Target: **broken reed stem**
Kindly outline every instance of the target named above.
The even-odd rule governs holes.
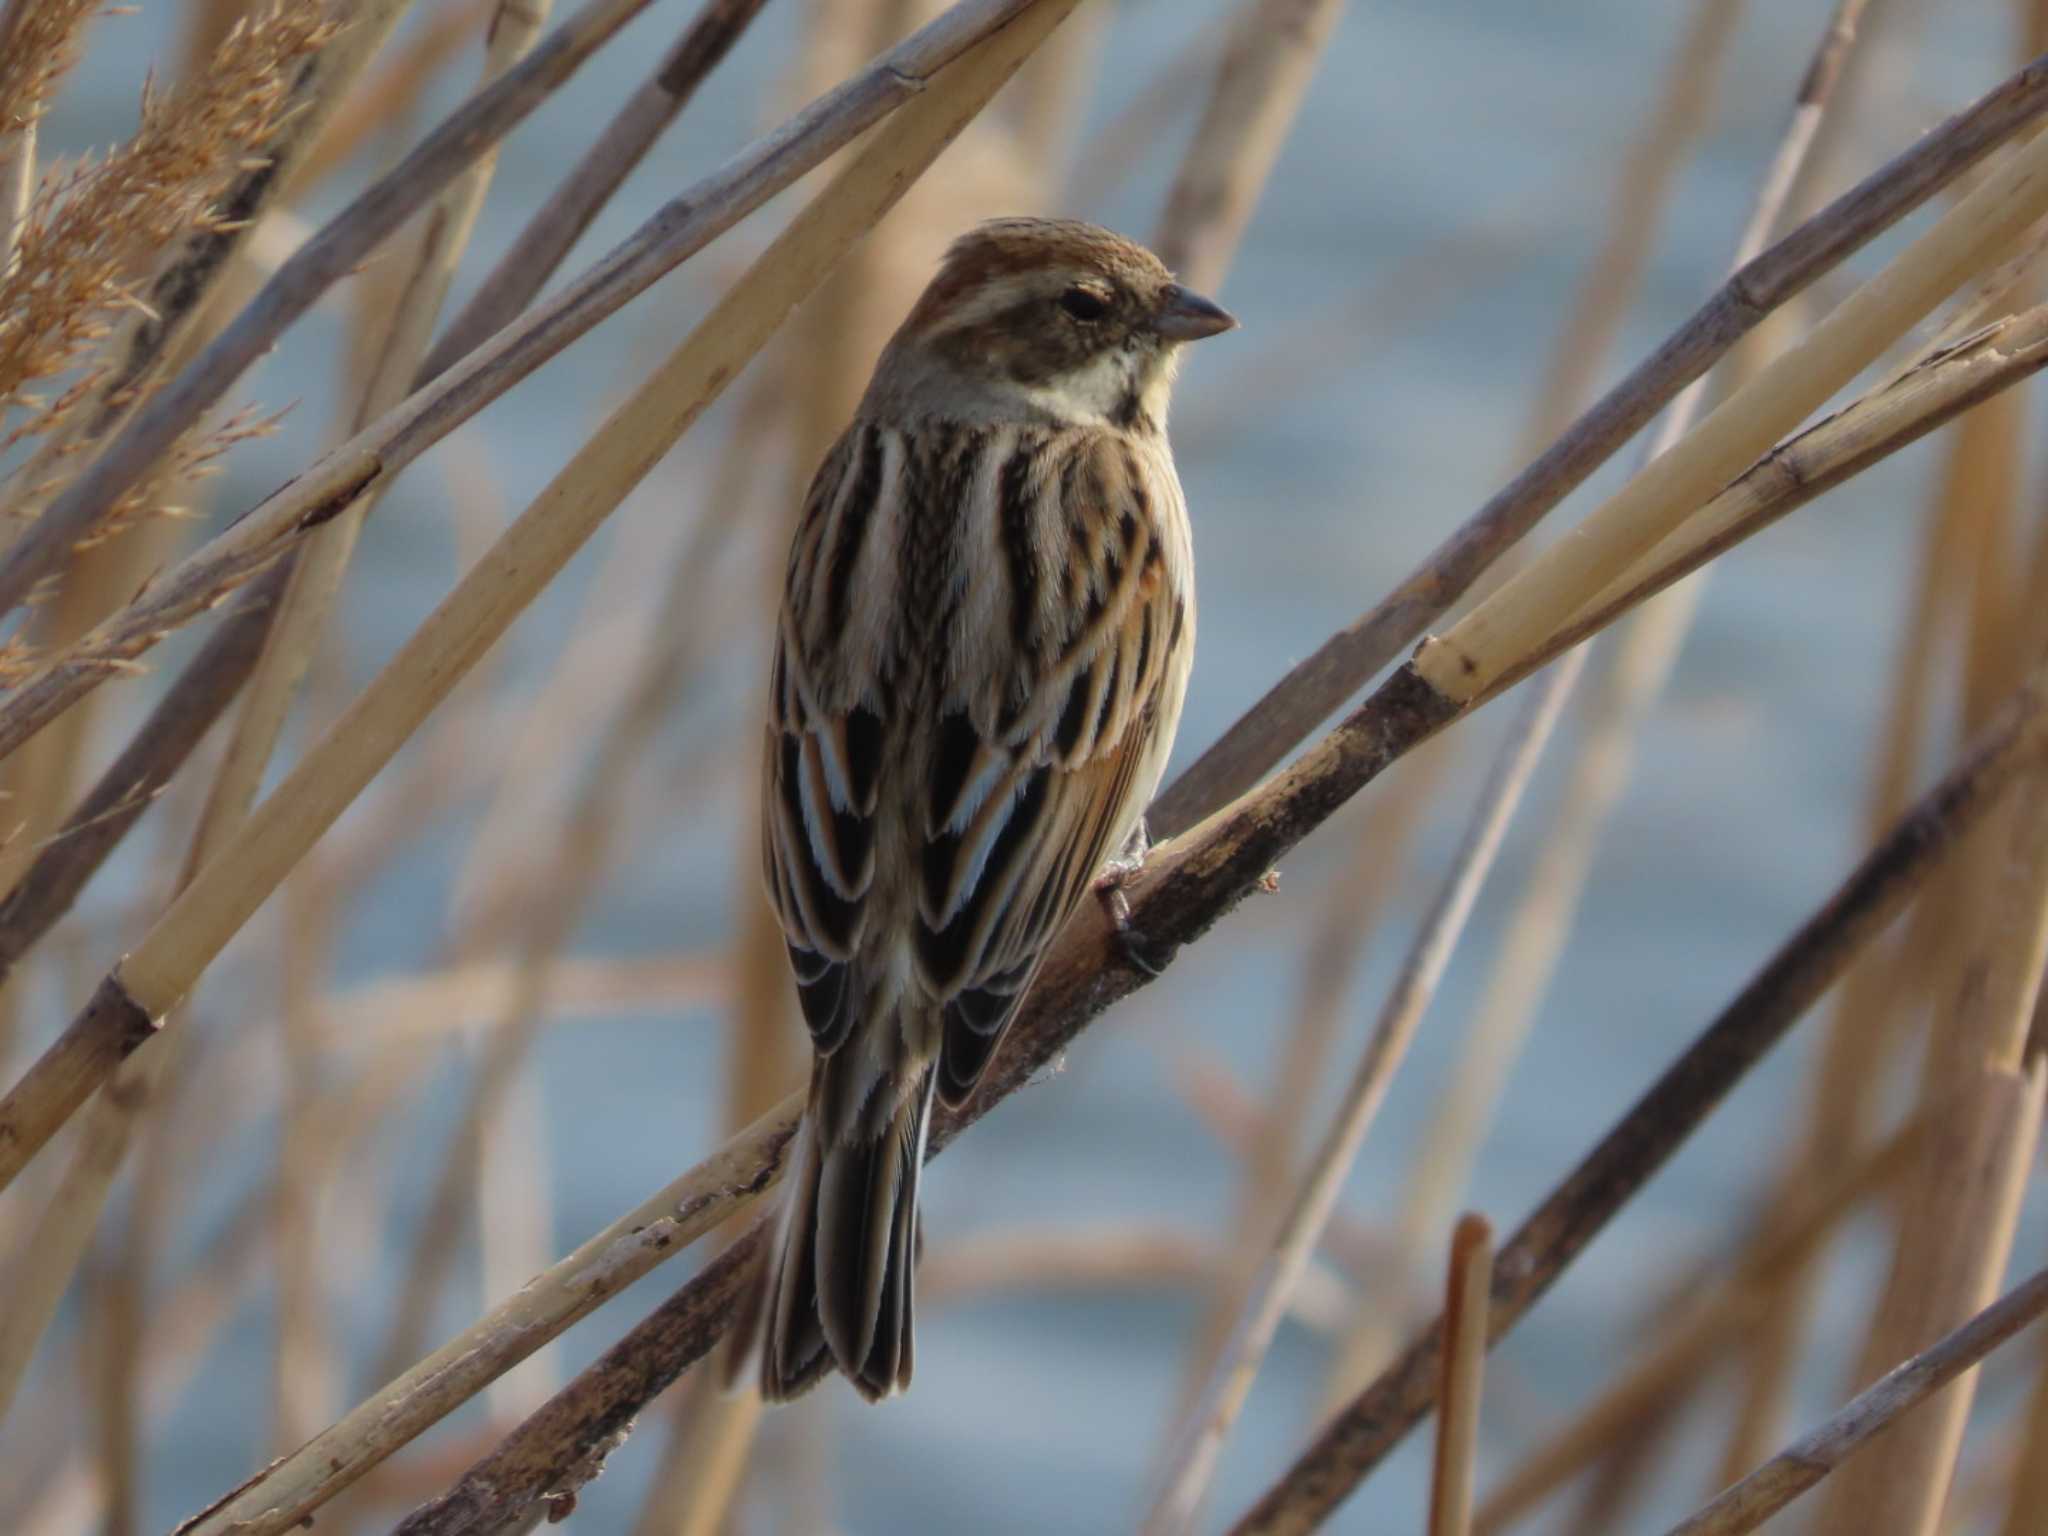
[[[1483,1217],[1470,1213],[1460,1220],[1453,1233],[1444,1307],[1447,1343],[1440,1392],[1443,1405],[1433,1459],[1428,1536],[1469,1536],[1472,1518],[1479,1420],[1488,1332],[1489,1285],[1493,1264],[1493,1230]]]
[[[2016,696],[1960,763],[1922,799],[1598,1145],[1520,1227],[1494,1266],[1492,1340],[1510,1331],[1618,1210],[1831,985],[1862,946],[1883,931],[1967,832],[1982,823],[2010,783],[2037,760],[2048,729],[2048,676],[2037,676]],[[1443,1335],[1439,1320],[1323,1428],[1286,1473],[1232,1529],[1234,1536],[1307,1532],[1319,1524],[1435,1404]]]
[[[1217,291],[1344,8],[1343,0],[1254,0],[1241,8],[1222,51],[1204,109],[1168,197],[1153,246],[1164,263],[1197,291]]]
[[[1481,695],[1544,638],[1555,612],[1587,603],[1880,355],[1974,273],[2002,258],[2048,207],[2048,134],[2040,134],[2015,150],[1942,218],[1828,314],[1801,342],[1771,360],[1670,450],[1646,466],[1561,540],[1445,632],[1422,643],[1413,665],[1446,698],[1465,701]]]
[[[1933,1345],[1899,1365],[1815,1429],[1687,1519],[1670,1528],[1666,1536],[1736,1536],[1751,1531],[1829,1475],[1880,1433],[2048,1312],[2048,1269],[2029,1278]]]
[[[910,179],[876,157],[887,150],[924,162],[926,144],[886,128],[855,163],[800,215],[650,379],[592,436],[492,550],[477,563],[363,693],[112,971],[90,1005],[0,1104],[0,1189],[82,1101],[82,1093],[148,1034],[267,896],[459,680],[748,360],[837,258],[893,202]],[[906,105],[928,105],[911,120],[917,132],[956,131],[965,122],[931,117],[953,94],[933,80]],[[347,457],[331,473],[342,482],[329,505],[336,514],[369,488],[375,472]],[[1021,16],[993,33],[996,42],[1014,39]]]
[[[1034,0],[960,0],[955,6],[671,202],[577,281],[496,334],[489,342],[351,440],[332,449],[186,559],[161,574],[137,600],[0,700],[0,758],[5,758],[56,715],[158,643],[166,634],[216,605],[221,597],[399,470],[703,246],[909,100],[928,90],[932,76],[969,47],[1007,24]]]
[[[1731,277],[1690,319],[1443,543],[1387,597],[1292,669],[1156,800],[1148,817],[1160,835],[1168,838],[1247,789],[1466,592],[1477,577],[1672,400],[1777,307],[2048,112],[2048,57],[2037,60],[1858,184]]]
[[[37,581],[60,565],[68,553],[281,335],[403,223],[437,197],[445,186],[542,103],[650,0],[593,0],[489,89],[472,97],[389,171],[290,256],[243,311],[225,326],[201,354],[149,398],[86,470],[55,499],[0,561],[0,614],[24,602]]]
[[[627,101],[504,251],[427,356],[420,384],[445,372],[527,308],[604,207],[750,25],[766,0],[706,0],[651,76]]]
[[[1531,693],[1473,809],[1466,836],[1408,951],[1329,1130],[1296,1187],[1261,1274],[1238,1317],[1232,1340],[1203,1394],[1202,1404],[1143,1529],[1151,1536],[1172,1536],[1192,1528],[1228,1435],[1246,1398],[1288,1302],[1325,1228],[1371,1123],[1436,991],[1584,656],[1577,651],[1548,673]]]

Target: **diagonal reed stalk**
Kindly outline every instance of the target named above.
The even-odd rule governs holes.
[[[2048,1313],[2048,1269],[2034,1274],[1923,1351],[1901,1363],[1826,1421],[1692,1516],[1670,1528],[1666,1536],[1737,1536],[1752,1531],[1822,1480],[1899,1419],[1970,1370],[1989,1353]],[[2033,1074],[2039,1080],[2043,1073],[2038,1059]]]

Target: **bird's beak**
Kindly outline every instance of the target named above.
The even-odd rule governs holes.
[[[1160,337],[1173,342],[1189,342],[1236,329],[1238,321],[1213,301],[1174,283],[1164,291],[1161,305],[1154,317],[1153,328]]]

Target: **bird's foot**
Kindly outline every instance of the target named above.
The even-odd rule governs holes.
[[[1127,889],[1142,871],[1149,843],[1142,820],[1121,854],[1103,865],[1092,885],[1104,907],[1126,960],[1149,977],[1158,978],[1172,961],[1179,945],[1153,941],[1133,923]]]

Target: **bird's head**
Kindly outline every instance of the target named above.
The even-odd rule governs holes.
[[[1236,320],[1212,301],[1182,287],[1152,252],[1107,230],[1078,221],[1004,217],[983,223],[953,243],[933,280],[889,346],[876,380],[893,405],[944,413],[1040,416],[1064,423],[1114,426],[1126,430],[1160,430],[1181,344],[1235,328]]]

